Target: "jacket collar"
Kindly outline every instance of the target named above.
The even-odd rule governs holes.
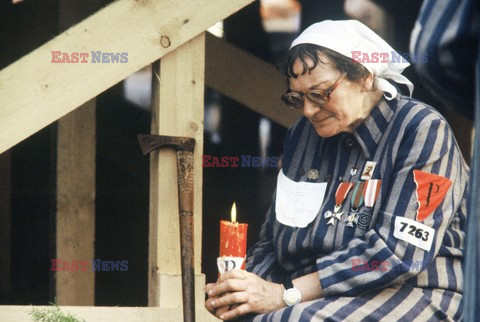
[[[375,107],[373,109],[370,114],[356,129],[353,133],[354,136],[361,147],[367,159],[368,159],[374,155],[377,148],[377,146],[386,130],[395,112],[399,96],[389,102],[382,97]]]

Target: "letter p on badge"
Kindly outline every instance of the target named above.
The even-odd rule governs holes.
[[[438,175],[425,172],[418,170],[413,170],[414,180],[416,184],[416,189],[417,201],[419,206],[417,210],[416,219],[418,221],[424,221],[439,205],[443,200],[448,190],[452,183],[449,179]]]

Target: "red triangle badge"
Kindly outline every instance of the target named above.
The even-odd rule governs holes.
[[[442,176],[437,175],[417,170],[413,170],[414,178],[417,187],[416,189],[417,201],[419,205],[417,211],[416,220],[421,221],[425,220],[439,205],[443,200],[448,190],[452,183],[449,179]]]

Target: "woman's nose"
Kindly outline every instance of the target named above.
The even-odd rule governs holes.
[[[320,111],[321,111],[321,107],[312,103],[308,100],[306,100],[304,101],[303,112],[304,116],[308,118],[311,118]]]

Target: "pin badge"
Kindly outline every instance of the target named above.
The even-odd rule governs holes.
[[[357,173],[358,169],[356,167],[352,167],[354,168],[351,168],[350,173],[351,176],[353,176]]]
[[[319,170],[315,169],[311,169],[308,171],[307,178],[310,180],[317,180],[319,177]]]
[[[373,174],[376,164],[376,162],[372,161],[367,161],[365,165],[364,169],[361,176],[361,180],[370,180]]]

